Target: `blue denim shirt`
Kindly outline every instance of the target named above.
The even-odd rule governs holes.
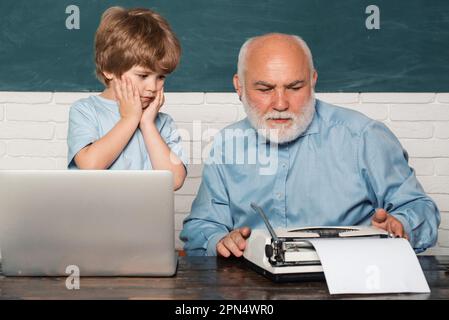
[[[436,244],[440,215],[434,202],[426,195],[416,177],[414,171],[408,164],[408,155],[392,132],[384,125],[357,112],[328,104],[317,100],[314,118],[306,131],[295,140],[281,145],[267,143],[251,126],[247,118],[224,129],[215,138],[208,162],[204,167],[202,181],[196,198],[193,202],[190,215],[185,219],[180,237],[185,243],[184,250],[190,255],[216,255],[216,243],[231,230],[244,226],[252,228],[265,228],[263,221],[250,207],[250,202],[255,202],[263,208],[274,228],[280,227],[289,228],[310,226],[369,225],[376,208],[384,208],[402,223],[416,253]]]

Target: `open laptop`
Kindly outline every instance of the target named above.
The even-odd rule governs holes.
[[[0,242],[2,273],[8,276],[67,276],[66,269],[70,266],[79,267],[80,276],[169,276],[176,274],[177,262],[174,240],[173,184],[171,171],[61,170],[48,170],[30,171],[9,170],[0,172]]]

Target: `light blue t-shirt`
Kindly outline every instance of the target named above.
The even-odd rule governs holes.
[[[419,253],[436,243],[440,214],[435,204],[425,193],[417,179],[413,169],[409,167],[407,154],[394,134],[382,123],[372,120],[357,112],[328,104],[317,100],[314,118],[308,129],[295,140],[281,145],[271,145],[257,135],[247,118],[224,129],[215,138],[210,157],[203,170],[202,182],[188,217],[184,221],[184,226],[179,238],[186,243],[184,248],[189,255],[216,255],[216,243],[231,230],[245,226],[252,228],[266,228],[262,219],[250,206],[251,201],[260,205],[267,214],[273,228],[291,228],[311,226],[366,225],[370,223],[376,208],[384,208],[402,223],[414,249]]]
[[[119,107],[117,102],[98,96],[92,96],[77,101],[70,107],[68,134],[67,140],[68,146],[68,169],[78,169],[74,160],[75,155],[83,148],[104,136],[115,126],[120,119]],[[119,156],[109,168],[119,170],[147,170],[152,169],[151,163],[141,131],[138,127],[129,142]],[[171,117],[164,113],[159,112],[155,122],[161,136],[173,153],[175,153],[186,166],[188,161],[181,144],[181,138]]]

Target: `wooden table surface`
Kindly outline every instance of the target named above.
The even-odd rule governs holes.
[[[211,257],[179,257],[177,276],[166,278],[101,277],[89,278],[80,278],[80,290],[68,290],[65,285],[66,277],[5,277],[0,274],[0,299],[171,299],[175,300],[196,299],[232,299],[236,300],[257,299],[361,299],[449,299],[449,256],[420,256],[419,260],[431,289],[431,294],[399,294],[377,295],[330,295],[325,281],[314,281],[276,284],[248,268],[241,259],[227,259]]]

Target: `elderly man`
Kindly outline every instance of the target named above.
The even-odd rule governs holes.
[[[252,201],[264,208],[273,227],[289,228],[308,226],[362,225],[370,224],[386,230],[395,236],[407,238],[417,253],[435,244],[440,217],[438,209],[432,200],[425,194],[408,162],[408,157],[397,139],[386,126],[357,112],[331,105],[315,99],[314,90],[317,79],[310,50],[300,37],[282,34],[268,34],[250,39],[241,47],[238,64],[238,74],[234,76],[234,86],[243,104],[248,117],[224,129],[215,139],[209,161],[204,167],[202,183],[189,215],[184,222],[184,227],[180,237],[185,243],[185,251],[190,255],[220,255],[225,257],[242,255],[252,228],[264,228],[263,221],[249,206]],[[236,153],[244,158],[256,149],[268,146],[268,152],[276,155],[276,169],[269,174],[261,174],[261,163],[236,163],[216,160],[227,158],[235,149],[226,145],[230,140],[228,132],[237,130],[246,134],[235,135],[232,139],[237,147]],[[263,139],[240,141],[252,133]]]

